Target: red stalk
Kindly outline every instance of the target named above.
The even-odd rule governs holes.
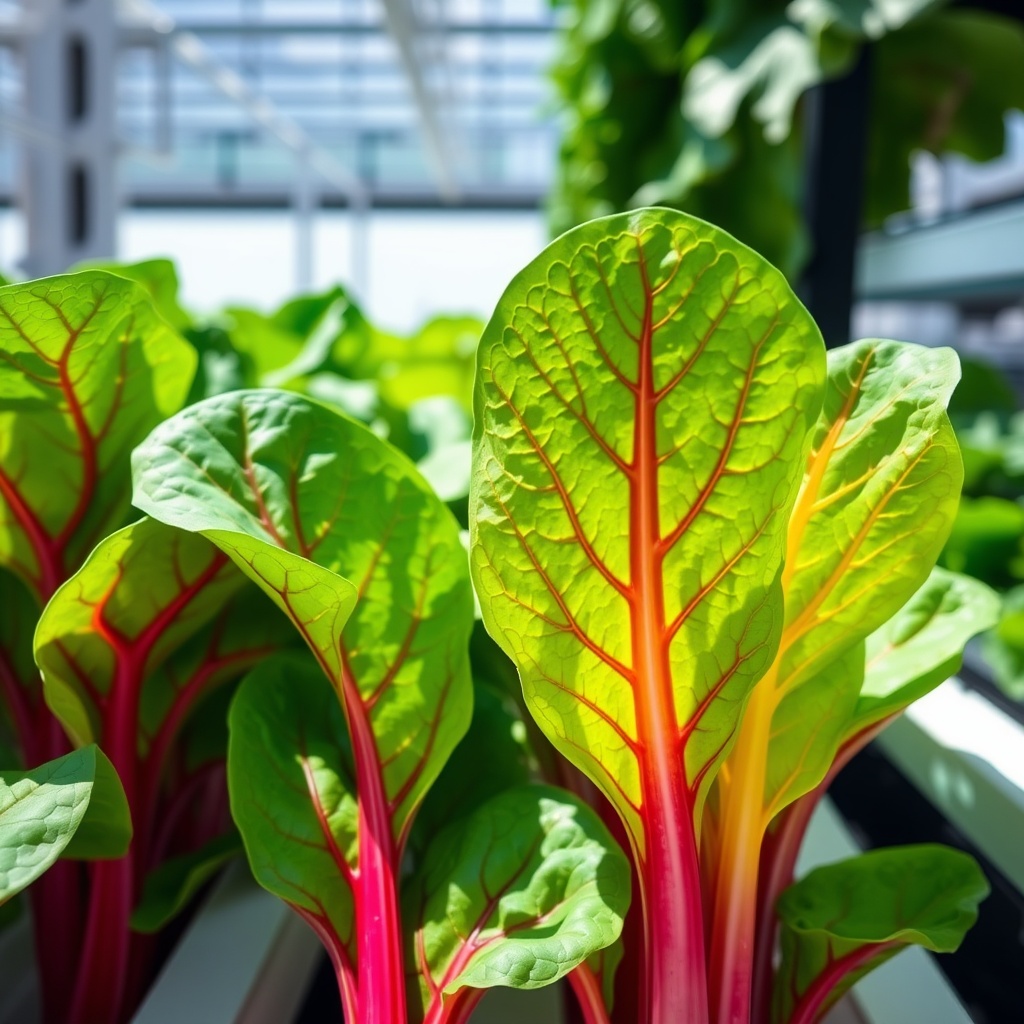
[[[423,1024],[467,1024],[473,1012],[486,994],[486,989],[464,988],[445,999],[443,1006],[440,998],[435,999],[427,1011]]]
[[[647,294],[640,343],[630,507],[630,565],[634,589],[632,614],[634,685],[644,690],[636,704],[644,820],[643,851],[634,840],[634,860],[639,870],[645,937],[646,980],[641,1003],[641,1020],[652,1024],[676,1020],[697,1024],[708,1021],[701,891],[691,795],[686,784],[668,653],[671,635],[666,625],[662,576],[663,558],[669,546],[661,535],[657,469],[657,397],[653,379],[652,336],[652,296],[641,251],[640,266]]]
[[[899,943],[867,944],[836,960],[830,961],[823,972],[817,976],[798,1001],[789,1018],[788,1024],[815,1024],[819,1019],[829,995],[844,976],[856,970],[890,949],[898,947]]]
[[[568,980],[572,988],[583,1016],[584,1024],[610,1024],[610,1018],[607,1011],[599,979],[585,961],[568,974]]]
[[[358,955],[357,964],[360,1007],[359,1024],[406,1024],[405,983],[402,939],[397,892],[400,854],[393,839],[390,810],[384,789],[381,766],[374,739],[359,693],[346,667],[342,674],[342,685],[355,762],[356,788],[359,800],[358,867],[354,880]]]

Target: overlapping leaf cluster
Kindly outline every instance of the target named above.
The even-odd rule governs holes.
[[[558,240],[513,280],[483,336],[474,403],[472,500],[467,503],[469,385],[476,331],[469,320],[436,321],[410,340],[374,330],[341,289],[294,300],[269,317],[236,308],[215,323],[194,321],[178,305],[172,267],[160,261],[0,288],[0,581],[8,611],[0,628],[4,755],[25,762],[0,783],[0,903],[31,881],[50,1020],[80,1024],[126,1021],[155,966],[153,943],[130,936],[160,929],[238,849],[226,801],[256,879],[308,921],[331,955],[347,1020],[385,1024],[464,1024],[489,987],[537,988],[566,978],[588,1024],[676,1019],[809,1024],[859,974],[910,942],[952,950],[972,921],[986,884],[972,861],[934,847],[885,851],[789,883],[808,818],[835,772],[897,714],[956,670],[963,642],[995,621],[994,595],[978,581],[932,568],[954,519],[962,466],[945,406],[959,374],[953,353],[873,339],[825,356],[817,329],[776,269],[716,227],[664,209],[593,222]],[[487,631],[474,619],[473,583]]]
[[[270,316],[234,307],[208,322],[195,320],[179,306],[174,266],[162,260],[100,268],[0,290],[3,340],[0,542],[6,613],[1,632],[4,761],[44,767],[5,772],[0,824],[2,903],[31,883],[48,1020],[81,1024],[128,1019],[156,965],[153,944],[137,936],[161,929],[241,846],[228,821],[225,782],[228,700],[232,733],[229,771],[232,807],[258,880],[293,903],[323,938],[339,969],[343,998],[352,1019],[459,1021],[494,984],[536,987],[557,980],[617,937],[629,898],[628,866],[595,814],[568,793],[536,784],[516,702],[496,681],[506,666],[481,633],[471,671],[468,644],[475,626],[468,563],[460,534],[468,490],[470,386],[479,325],[468,318],[438,318],[407,340],[373,329],[340,288],[290,301]],[[461,777],[484,753],[502,760],[467,786]],[[451,901],[454,872],[476,902]],[[429,793],[458,745],[444,781]],[[258,663],[233,700],[234,684]],[[219,394],[248,382],[266,387]],[[465,919],[452,936],[441,924]]]
[[[605,0],[564,4],[570,20],[553,74],[567,119],[550,219],[556,232],[593,217],[648,204],[671,205],[720,224],[795,279],[808,255],[802,215],[804,96],[811,87],[849,72],[864,46],[870,47],[872,95],[868,123],[865,219],[868,226],[909,207],[909,157],[916,150],[961,153],[977,161],[1002,154],[1004,113],[1024,106],[1024,33],[1014,21],[981,11],[945,10],[945,0],[869,0],[687,0]]]
[[[519,668],[528,707],[549,740],[603,792],[628,836],[644,912],[618,973],[639,991],[639,1003],[616,1002],[617,1019],[661,1022],[677,1011],[691,1021],[811,1023],[853,977],[909,941],[952,949],[972,920],[987,885],[977,866],[950,851],[907,848],[831,867],[788,890],[810,814],[836,772],[902,710],[957,670],[964,641],[993,624],[999,602],[982,582],[933,568],[955,520],[963,469],[946,406],[960,374],[955,353],[872,338],[826,354],[815,325],[778,272],[727,234],[682,214],[652,208],[592,222],[557,239],[510,284],[482,338],[476,406],[471,524],[473,573],[486,625]],[[856,888],[860,901],[854,933],[826,902]],[[925,859],[936,864],[918,892],[907,885]],[[820,945],[792,965],[804,930]],[[928,929],[938,920],[953,926],[940,940]],[[774,968],[780,914],[783,964]]]

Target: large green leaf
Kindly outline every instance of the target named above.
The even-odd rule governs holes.
[[[135,453],[136,504],[157,519],[210,538],[285,611],[313,651],[344,704],[354,744],[368,775],[360,777],[361,796],[373,790],[387,802],[396,840],[402,840],[414,810],[470,722],[471,698],[467,648],[472,619],[472,601],[465,556],[454,520],[406,459],[361,425],[308,399],[287,392],[251,391],[208,399],[161,425]]]
[[[18,573],[44,602],[102,536],[124,523],[129,502],[129,452],[154,425],[177,410],[185,399],[196,364],[196,353],[157,315],[141,286],[98,270],[0,288],[0,437],[0,563]]]
[[[154,258],[131,263],[111,262],[95,262],[75,269],[82,270],[101,270],[137,283],[142,286],[156,309],[167,322],[176,330],[183,333],[193,326],[192,319],[179,303],[179,280],[174,263],[168,258]]]
[[[724,233],[676,212],[649,210],[587,224],[556,241],[512,282],[483,337],[478,382],[472,529],[474,574],[487,627],[519,666],[529,706],[551,741],[601,786],[621,812],[642,856],[651,805],[666,800],[666,783],[691,814],[732,738],[744,697],[772,660],[781,624],[780,568],[787,516],[801,473],[807,431],[817,413],[824,374],[821,342],[813,323],[775,270]]]
[[[358,812],[353,781],[354,771],[343,710],[333,689],[310,659],[291,655],[266,662],[244,679],[231,705],[228,774],[232,813],[241,834],[252,871],[259,883],[295,908],[314,928],[335,959],[335,968],[350,981],[357,957],[352,881],[358,866]]]
[[[910,944],[917,944],[935,952],[954,952],[976,919],[978,905],[989,892],[988,883],[973,858],[943,846],[923,845],[873,851],[846,861],[818,868],[783,894],[777,906],[782,923],[782,962],[775,981],[773,1012],[774,1024],[811,1024],[862,975]]]
[[[132,749],[144,754],[148,745],[144,733],[136,741],[143,687],[169,655],[214,616],[245,581],[215,546],[201,537],[172,529],[152,519],[144,519],[112,534],[97,546],[79,571],[63,585],[42,613],[35,637],[36,659],[42,673],[47,701],[76,743],[111,742],[104,729],[104,716],[119,714],[131,719]]]
[[[63,853],[86,814],[92,792],[96,765],[96,749],[88,747],[26,772],[4,771],[0,774],[0,904],[4,903],[44,873]]]
[[[410,884],[404,902],[406,917],[414,929],[408,943],[407,968],[418,985],[425,1011],[475,998],[473,991],[501,985],[531,990],[556,981],[617,938],[630,900],[630,865],[594,812],[566,792],[533,784],[508,790],[490,799],[465,820],[440,834],[430,848],[423,868]]]
[[[559,238],[511,282],[482,338],[479,362],[471,503],[472,565],[486,627],[518,666],[528,707],[553,744],[599,786],[621,815],[634,849],[645,905],[649,970],[658,975],[661,997],[682,1015],[702,1013],[703,931],[688,906],[699,889],[695,827],[707,791],[735,736],[746,697],[774,658],[783,620],[780,576],[788,517],[802,473],[809,433],[820,408],[825,371],[821,336],[778,272],[722,231],[678,212],[654,209],[592,222]]]

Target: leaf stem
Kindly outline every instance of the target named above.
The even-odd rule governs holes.
[[[568,980],[576,997],[578,1005],[583,1015],[584,1024],[610,1024],[610,1019],[606,1006],[599,979],[585,961],[568,974]]]
[[[775,671],[771,670],[757,685],[748,702],[733,755],[728,766],[727,786],[723,790],[720,851],[711,939],[710,972],[712,1019],[716,1024],[746,1024],[750,1018],[754,945],[757,905],[760,850],[765,831],[764,792],[770,725],[775,706]]]
[[[342,673],[342,690],[353,748],[359,811],[358,834],[358,867],[354,889],[356,909],[358,990],[360,1005],[360,1024],[406,1024],[404,959],[397,889],[400,855],[395,843],[379,757],[371,727],[355,683],[346,667]]]
[[[788,1024],[816,1024],[830,994],[839,982],[848,974],[864,966],[890,949],[898,947],[899,943],[866,944],[835,960],[831,960],[826,967],[814,980],[799,999],[789,1018]]]

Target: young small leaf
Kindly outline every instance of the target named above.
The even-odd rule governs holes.
[[[87,747],[26,772],[0,771],[0,904],[4,903],[36,879],[62,855],[84,818],[93,788],[96,763],[96,747]]]
[[[469,817],[440,834],[430,848],[422,870],[411,883],[403,904],[416,932],[410,937],[407,962],[416,971],[427,1022],[438,1020],[447,1004],[465,997],[465,990],[504,986],[531,990],[554,982],[618,938],[630,896],[630,871],[628,862],[594,812],[566,792],[537,784],[510,789],[486,802]]]
[[[0,563],[20,575],[44,603],[102,536],[122,525],[129,508],[128,452],[156,424],[177,410],[185,399],[196,365],[196,353],[155,312],[141,285],[97,270],[0,288],[0,397],[0,435],[7,439],[0,454]]]
[[[782,924],[782,962],[775,980],[773,1015],[774,1024],[812,1024],[860,977],[908,945],[917,944],[935,952],[953,952],[976,920],[978,905],[990,891],[987,881],[974,859],[965,854],[942,846],[922,845],[873,851],[845,861],[816,869],[781,896],[777,908]]]

